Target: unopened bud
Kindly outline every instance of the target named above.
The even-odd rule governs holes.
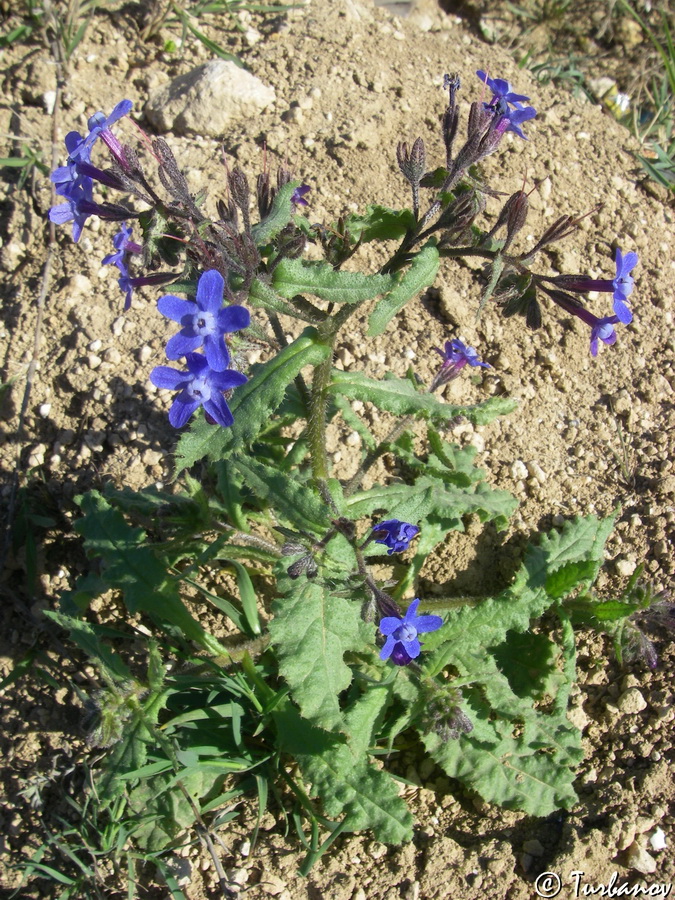
[[[412,184],[418,185],[426,171],[426,155],[424,142],[421,138],[417,138],[414,143],[410,152],[408,152],[408,145],[403,142],[399,143],[397,147],[397,160],[401,171],[405,178]]]

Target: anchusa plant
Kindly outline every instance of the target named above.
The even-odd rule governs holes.
[[[522,139],[537,112],[508,82],[479,71],[465,129],[460,128],[460,78],[446,75],[442,136],[445,156],[434,169],[421,138],[392,149],[411,194],[410,209],[374,205],[326,224],[311,221],[311,190],[283,166],[273,179],[267,164],[252,187],[242,169],[225,167],[224,197],[193,196],[166,140],[150,140],[157,176],[148,175],[146,159],[118,136],[131,102],[91,117],[86,137],[72,131],[66,138],[67,161],[51,177],[63,201],[49,212],[52,221],[71,225],[77,241],[90,215],[121,223],[105,263],[117,266],[127,311],[137,286],[170,283],[157,311],[177,325],[164,350],[169,363],[148,373],[155,387],[172,392],[168,422],[179,430],[175,470],[184,488],[94,491],[80,498],[83,516],[77,526],[98,569],[63,597],[62,611],[51,615],[96,657],[107,689],[95,699],[103,722],[117,722],[99,767],[98,792],[110,804],[123,801],[135,824],[134,839],[156,850],[170,845],[195,816],[185,794],[198,799],[203,817],[229,802],[232,773],[254,771],[259,779],[283,780],[312,826],[312,862],[339,832],[371,828],[383,842],[410,839],[413,822],[393,778],[399,750],[416,735],[439,766],[487,800],[541,816],[574,803],[574,770],[581,757],[580,733],[565,717],[575,673],[574,638],[565,602],[596,579],[613,520],[575,519],[530,547],[512,584],[494,597],[462,599],[425,592],[420,578],[425,561],[470,514],[503,530],[517,503],[507,492],[491,488],[474,462],[475,449],[446,442],[444,432],[459,416],[482,426],[516,405],[504,396],[456,406],[441,396],[449,381],[491,368],[480,352],[449,334],[436,373],[426,385],[418,373],[378,378],[332,366],[343,329],[369,304],[367,336],[381,335],[407,303],[432,284],[442,261],[473,256],[486,260],[480,309],[489,304],[538,328],[544,302],[590,326],[591,351],[617,340],[617,328],[630,322],[635,254],[616,252],[615,278],[539,274],[531,269],[540,251],[574,232],[583,216],[561,216],[526,250],[513,249],[529,210],[525,191],[508,196],[489,230],[478,225],[489,198],[504,197],[487,184],[486,158],[501,149],[507,131]],[[148,643],[148,677],[131,674],[123,642],[112,649],[108,631],[81,620],[91,599],[108,589],[119,593],[133,616],[146,616],[155,638]],[[349,479],[332,464],[325,434],[330,423],[343,424],[361,436]],[[355,271],[360,246],[385,239],[397,247],[377,272]],[[369,403],[396,419],[388,436],[376,439],[351,402]],[[578,296],[591,291],[613,293],[613,309],[592,313]],[[134,206],[96,201],[99,186],[127,194]],[[396,462],[396,474],[372,482],[374,466],[384,456]],[[223,620],[216,636],[203,627],[202,604]],[[550,609],[559,625],[541,634],[533,623]],[[246,353],[254,345],[264,361],[249,366]],[[305,257],[309,243],[323,251],[322,261]],[[108,164],[92,155],[107,148]],[[214,577],[227,571],[227,588]]]

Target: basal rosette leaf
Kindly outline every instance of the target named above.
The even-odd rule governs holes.
[[[275,291],[283,297],[290,299],[299,294],[309,294],[334,303],[358,303],[374,298],[391,290],[396,284],[396,276],[375,274],[368,275],[361,273],[336,270],[328,263],[286,258],[282,260],[274,269],[272,284]]]
[[[498,530],[506,527],[508,519],[517,506],[517,501],[508,492],[494,489],[481,482],[462,489],[434,477],[422,476],[412,485],[393,484],[377,486],[367,491],[355,493],[346,500],[346,514],[355,519],[381,510],[388,518],[395,518],[416,524],[431,514],[449,529],[463,530],[462,517],[468,514],[475,514],[483,521],[494,521]]]
[[[412,299],[433,283],[438,271],[440,256],[435,244],[430,242],[424,246],[413,259],[410,266],[404,273],[397,285],[377,303],[369,318],[368,336],[376,336],[382,334],[391,320]]]
[[[531,620],[538,618],[560,598],[557,592],[553,597],[546,590],[548,577],[562,567],[579,564],[580,583],[586,583],[589,573],[588,562],[592,562],[596,576],[604,556],[604,545],[613,527],[614,515],[602,521],[591,516],[586,518],[576,518],[567,523],[560,532],[555,531],[542,537],[539,546],[530,547],[512,585],[496,597],[485,600],[472,607],[467,606],[450,612],[443,627],[427,637],[427,649],[439,648],[429,669],[437,674],[451,660],[458,650],[478,652],[483,648],[499,645],[505,640],[508,631],[523,632],[528,630]],[[575,586],[568,581],[569,590]]]
[[[568,762],[560,763],[548,733],[539,729],[534,720],[519,724],[491,717],[491,711],[474,692],[465,691],[462,708],[474,725],[472,733],[446,742],[435,734],[425,735],[423,739],[428,752],[450,777],[457,778],[486,800],[508,809],[516,809],[538,816],[545,816],[561,808],[570,808],[578,800],[572,785],[575,775]],[[554,730],[556,741],[578,763],[582,755],[572,753],[578,742],[578,731],[561,719]]]
[[[296,759],[304,778],[311,786],[310,795],[320,797],[326,814],[334,818],[343,817],[343,829],[349,831],[372,830],[377,840],[387,843],[399,844],[412,838],[412,818],[391,777],[370,761],[367,750],[373,735],[373,727],[388,699],[388,691],[376,686],[374,691],[368,690],[364,696],[347,715],[349,733],[354,732],[354,740],[345,739],[313,727],[288,703],[273,713],[282,749]]]
[[[345,730],[344,715],[340,705],[339,695],[351,684],[353,673],[344,660],[345,653],[359,651],[374,643],[374,626],[365,624],[361,618],[359,605],[344,598],[333,596],[325,585],[308,581],[289,584],[288,593],[273,604],[274,617],[269,626],[271,642],[279,660],[279,671],[290,687],[291,695],[300,708],[303,716],[313,724],[328,730]]]
[[[317,332],[312,328],[307,328],[299,337],[270,360],[262,365],[253,367],[247,383],[236,389],[228,402],[234,418],[234,424],[228,428],[211,425],[201,418],[180,438],[177,448],[176,475],[203,458],[218,459],[253,441],[268,424],[270,416],[281,404],[287,387],[306,365],[316,366],[330,354],[330,348],[319,341]]]
[[[512,685],[489,652],[458,652],[452,661],[461,679],[471,683],[463,689],[462,709],[472,722],[473,730],[445,743],[435,734],[422,735],[425,745],[432,756],[451,777],[457,778],[477,792],[488,802],[540,816],[549,814],[559,808],[569,808],[576,800],[573,784],[576,767],[583,757],[579,732],[567,719],[566,712],[574,671],[574,640],[571,626],[563,622],[563,652],[567,660],[562,670],[552,664],[550,675],[555,671],[557,677],[548,683],[555,692],[551,705],[537,709],[528,696],[514,693]]]
[[[168,574],[165,564],[146,541],[146,533],[141,529],[130,526],[119,511],[114,509],[98,492],[92,491],[77,500],[85,516],[74,524],[76,531],[84,537],[86,554],[102,563],[101,586],[121,591],[126,605],[131,613],[144,613],[161,623],[168,623],[179,628],[186,639],[192,640],[216,655],[227,654],[227,650],[207,632],[191,614],[181,600],[177,581]]]

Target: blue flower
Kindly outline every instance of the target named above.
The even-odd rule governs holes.
[[[503,79],[491,79],[483,70],[479,70],[475,73],[485,85],[492,91],[493,95],[489,103],[484,104],[485,109],[499,112],[509,125],[501,123],[500,132],[512,131],[524,140],[528,140],[520,127],[524,122],[536,117],[536,110],[532,107],[524,107],[522,101],[529,101],[529,97],[513,92],[510,83]]]
[[[420,527],[394,519],[391,520],[386,520],[374,526],[373,531],[375,542],[383,544],[389,548],[387,552],[390,555],[395,552],[401,552],[407,549],[411,541],[419,533]]]
[[[168,359],[175,360],[203,346],[209,367],[216,372],[225,371],[229,363],[229,354],[225,345],[224,334],[247,328],[250,323],[250,314],[246,308],[238,305],[222,307],[224,280],[218,270],[207,270],[199,279],[196,295],[196,302],[185,300],[172,295],[165,295],[158,300],[159,312],[182,325],[182,330],[168,341],[166,352]]]
[[[246,376],[237,371],[229,369],[217,372],[210,369],[207,361],[201,354],[188,353],[186,357],[187,373],[164,366],[155,367],[150,374],[150,381],[160,389],[176,390],[180,392],[174,400],[169,412],[169,421],[174,428],[181,428],[199,407],[203,406],[206,414],[212,418],[214,422],[224,427],[232,426],[234,418],[222,393],[244,384],[247,380]]]
[[[120,271],[126,271],[126,254],[139,253],[143,250],[140,245],[131,240],[132,229],[123,221],[120,226],[120,231],[113,238],[113,242],[116,252],[105,256],[102,261],[102,265],[113,264],[117,265]]]
[[[88,179],[79,184],[73,182],[68,189],[62,191],[62,195],[67,198],[65,202],[49,209],[49,219],[56,224],[63,224],[73,221],[72,238],[74,242],[78,242],[87,219],[90,215],[94,214],[92,199],[92,181]]]
[[[303,183],[295,189],[291,197],[291,203],[297,206],[308,206],[308,201],[304,199],[305,195],[311,190],[310,186]]]
[[[454,339],[445,343],[445,350],[443,351],[438,348],[432,348],[443,357],[442,367],[433,380],[429,390],[431,392],[448,383],[459,375],[461,371],[467,364],[473,367],[491,368],[490,364],[480,361],[475,348],[465,345],[460,339]]]
[[[613,290],[613,306],[615,314],[621,323],[628,324],[632,321],[632,313],[625,301],[633,291],[634,281],[630,274],[631,270],[638,264],[638,255],[632,251],[623,256],[621,250],[617,247],[615,260],[616,270],[616,275],[612,282]]]
[[[607,345],[612,345],[617,341],[617,336],[614,327],[620,320],[616,315],[602,318],[592,317],[596,320],[591,324],[590,352],[593,357],[597,356],[599,346],[598,341],[601,341]]]
[[[395,616],[387,616],[381,619],[379,626],[380,631],[387,639],[380,653],[380,659],[385,660],[391,658],[396,665],[406,665],[419,656],[421,651],[421,644],[418,638],[418,634],[431,632],[439,629],[443,624],[442,618],[435,615],[416,616],[420,601],[416,598],[410,605],[403,618]]]
[[[497,78],[495,79],[489,78],[487,74],[481,70],[477,70],[476,74],[479,78],[493,93],[493,100],[498,99],[502,99],[513,105],[521,103],[523,101],[529,101],[530,98],[524,95],[520,95],[513,92],[511,85],[507,80]]]
[[[90,162],[91,149],[100,137],[107,145],[120,164],[125,165],[126,161],[121,145],[112,132],[110,126],[128,114],[131,110],[133,105],[130,100],[122,100],[115,107],[110,115],[106,117],[104,113],[100,111],[91,116],[88,121],[89,134],[83,140],[76,152],[70,154],[76,159],[85,162]]]
[[[626,301],[634,289],[634,281],[630,273],[638,262],[638,254],[631,250],[624,256],[618,247],[615,258],[616,274],[614,279],[594,279],[585,275],[562,275],[550,280],[557,286],[569,291],[583,293],[592,291],[601,292],[611,292],[613,296],[613,308],[618,321],[624,324],[631,324],[633,317],[632,313]]]

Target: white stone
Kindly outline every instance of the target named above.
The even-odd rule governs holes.
[[[145,113],[151,123],[161,132],[172,130],[178,133],[189,133],[221,137],[232,122],[255,116],[275,102],[275,91],[253,75],[229,61],[213,60],[175,79],[152,93],[145,107]]]
[[[650,837],[649,841],[652,851],[657,852],[664,850],[666,848],[667,844],[664,831],[659,826]]]

